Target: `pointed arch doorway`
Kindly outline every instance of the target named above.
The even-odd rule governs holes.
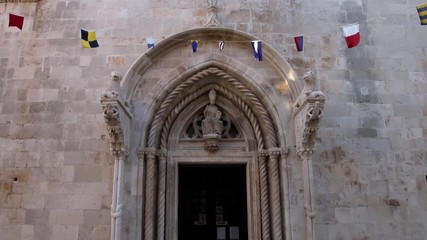
[[[190,76],[186,77],[165,96],[152,120],[147,141],[149,146],[153,146],[152,150],[145,148],[145,159],[146,164],[145,221],[144,235],[146,239],[186,239],[190,236],[198,236],[208,239],[283,239],[279,160],[282,153],[279,147],[278,127],[272,120],[271,113],[267,111],[270,106],[262,101],[259,94],[250,89],[250,84],[229,74],[213,62],[205,68],[199,69]],[[229,193],[241,193],[245,196],[222,196],[222,191]],[[209,112],[213,107],[214,113],[210,120]],[[211,94],[215,95],[215,101],[212,101]],[[209,128],[208,121],[213,121]],[[237,200],[239,205],[233,206]],[[232,213],[236,208],[240,211]]]

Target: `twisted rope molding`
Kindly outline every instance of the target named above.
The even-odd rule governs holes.
[[[270,230],[270,218],[268,194],[268,182],[267,165],[266,160],[267,156],[263,154],[262,154],[258,156],[259,162],[259,168],[260,188],[260,192],[261,214],[262,237],[263,240],[269,240],[271,239]]]
[[[231,76],[219,69],[216,69],[212,70],[212,74],[213,73],[232,84],[232,85],[246,96],[251,102],[255,108],[260,114],[261,122],[267,127],[268,131],[268,137],[270,138],[272,146],[268,146],[271,147],[277,147],[277,141],[274,127],[268,113],[265,109],[264,105],[260,102],[259,98],[250,90],[240,82]]]
[[[157,240],[164,240],[165,238],[165,204],[166,198],[165,200],[166,190],[166,155],[164,154],[159,154],[158,173],[159,180],[158,184],[157,213]]]
[[[273,147],[277,146],[277,140],[275,132],[274,127],[267,111],[265,110],[258,97],[254,94],[245,86],[237,80],[231,76],[221,70],[217,68],[212,67],[201,71],[191,77],[185,81],[172,91],[166,98],[162,103],[152,123],[152,127],[150,129],[148,140],[148,147],[156,147],[156,141],[158,133],[158,130],[162,128],[165,123],[167,116],[165,115],[170,113],[171,104],[175,99],[178,96],[184,91],[190,87],[196,82],[202,79],[210,74],[213,74],[231,83],[234,87],[242,92],[260,114],[259,118],[263,124],[267,129],[267,136],[271,142],[268,147]],[[161,138],[166,139],[163,135]],[[242,102],[244,100],[239,100]],[[163,142],[162,145],[165,146]]]
[[[153,240],[155,235],[155,225],[154,227],[156,204],[155,187],[156,181],[155,177],[156,165],[155,152],[146,152],[146,182],[145,187],[146,185],[145,196],[145,218],[144,235],[144,239],[149,240]]]
[[[273,238],[271,239],[278,240],[282,240],[281,215],[280,182],[278,160],[278,155],[270,155],[268,162],[268,168],[269,178],[268,176],[270,191],[270,208],[272,229]]]
[[[259,124],[256,117],[249,107],[242,101],[239,97],[229,90],[221,86],[214,84],[204,87],[191,94],[187,96],[180,102],[176,106],[171,112],[168,117],[164,125],[161,136],[161,149],[166,148],[167,140],[168,135],[173,121],[182,109],[190,102],[196,99],[200,96],[212,89],[216,90],[226,95],[235,104],[239,107],[239,109],[243,111],[245,115],[249,120],[254,129],[257,145],[259,149],[264,149],[264,143],[261,132]]]

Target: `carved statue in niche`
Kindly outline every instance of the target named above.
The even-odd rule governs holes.
[[[203,135],[212,134],[216,134],[221,135],[222,133],[223,124],[221,120],[220,120],[222,113],[217,109],[219,108],[215,105],[216,97],[216,93],[213,89],[209,92],[209,96],[210,104],[205,108],[204,113],[204,118],[202,121],[202,129]]]
[[[204,113],[204,118],[202,121],[202,128],[203,138],[205,141],[205,148],[209,151],[216,151],[218,148],[218,142],[221,137],[223,128],[223,123],[220,119],[222,114],[218,109],[219,108],[215,105],[216,97],[216,93],[213,89],[209,93],[209,98],[210,104],[205,108]]]

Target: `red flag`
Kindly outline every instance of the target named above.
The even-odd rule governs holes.
[[[9,16],[9,27],[16,27],[20,29],[22,31],[23,24],[24,22],[24,18],[23,16],[15,15],[10,13]]]
[[[359,28],[359,24],[355,23],[357,24],[346,25],[348,26],[343,26],[342,28],[344,35],[348,48],[352,48],[358,45],[360,41],[360,35]]]

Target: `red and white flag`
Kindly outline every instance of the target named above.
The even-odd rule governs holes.
[[[352,48],[358,45],[360,41],[360,39],[359,24],[357,23],[353,24],[347,25],[346,26],[342,26],[342,28],[344,35],[348,48]]]

